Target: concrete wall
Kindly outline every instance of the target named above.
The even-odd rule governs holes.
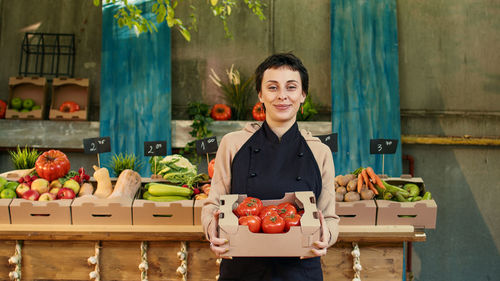
[[[397,0],[400,60],[400,91],[403,134],[451,136],[500,136],[500,32],[500,2],[495,0]],[[244,74],[251,74],[258,63],[270,53],[280,51],[293,51],[303,59],[311,74],[311,92],[324,113],[321,118],[329,119],[330,87],[330,29],[329,0],[306,1],[294,0],[269,0],[266,11],[267,21],[261,22],[254,16],[236,9],[228,24],[235,39],[226,39],[220,22],[211,16],[203,0],[198,7],[198,33],[193,33],[192,43],[187,43],[175,30],[172,34],[173,104],[173,119],[186,118],[185,109],[188,101],[200,100],[211,104],[222,100],[219,93],[208,77],[211,67],[221,76],[232,63]],[[427,230],[428,242],[413,244],[413,270],[417,280],[495,280],[500,274],[500,213],[496,199],[500,194],[500,147],[417,145],[403,145],[403,153],[415,157],[415,174],[424,178],[426,185],[438,202],[438,215],[437,230]],[[0,50],[2,65],[0,69],[0,84],[5,85],[8,77],[17,73],[23,28],[41,22],[39,31],[74,32],[80,40],[77,47],[77,75],[94,80],[92,94],[93,111],[98,111],[98,96],[100,29],[100,13],[89,0],[58,1],[54,0],[0,0]],[[6,86],[0,89],[0,98],[6,98]],[[188,8],[178,12],[189,16]]]

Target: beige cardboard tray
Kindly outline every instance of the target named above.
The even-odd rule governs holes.
[[[201,214],[204,203],[207,200],[205,199],[201,200],[195,200],[194,203],[193,212],[194,220],[193,224],[196,225],[202,225],[201,218]]]
[[[132,207],[133,199],[116,198],[112,199],[100,199],[90,196],[84,196],[75,198],[71,207],[72,220],[74,225],[132,225]]]
[[[425,200],[414,202],[398,202],[386,200],[376,200],[377,208],[377,225],[411,225],[417,228],[424,228],[435,229],[436,225],[437,211],[437,203],[433,200]],[[413,178],[388,178],[383,180],[392,185],[403,185],[406,183],[414,183],[421,188],[421,196],[425,191],[425,185],[422,178],[417,177]]]
[[[158,202],[141,199],[134,199],[132,210],[133,218],[133,225],[193,225],[193,208],[194,200],[186,200],[170,202]]]
[[[52,84],[52,100],[49,113],[49,120],[88,120],[89,98],[89,80],[84,78],[63,78],[54,78]],[[70,112],[63,112],[59,110],[60,106],[67,101],[72,101],[77,103],[80,107],[80,111]]]
[[[9,77],[9,88],[8,107],[6,110],[6,119],[30,119],[37,120],[44,119],[47,106],[46,107],[46,102],[48,90],[47,81],[45,77]],[[40,105],[41,109],[33,110],[26,112],[21,112],[10,108],[10,101],[16,97],[23,99],[32,98],[36,105]]]
[[[305,192],[286,193],[283,199],[275,200],[263,200],[264,206],[271,205],[277,205],[284,202],[290,202],[295,204],[304,209],[304,213],[301,219],[301,226],[291,227],[287,233],[272,234],[264,233],[253,233],[249,231],[247,226],[242,226],[238,225],[238,218],[234,215],[233,210],[237,204],[243,201],[246,195],[241,195],[233,194],[221,196],[221,213],[219,221],[219,229],[220,237],[228,240],[229,251],[222,255],[224,257],[249,257],[254,256],[305,257],[312,256],[311,250],[312,243],[320,239],[320,224],[317,211],[314,194],[309,191]]]
[[[0,224],[10,224],[11,222],[10,217],[10,213],[9,206],[11,202],[14,199],[0,199]]]
[[[69,199],[65,199],[49,201],[33,201],[17,198],[18,199],[13,199],[9,207],[11,215],[11,224],[71,224],[71,211],[70,207],[73,200]]]
[[[336,202],[336,213],[340,218],[339,225],[375,225],[376,223],[377,208],[374,200],[360,200],[362,201],[350,202]]]

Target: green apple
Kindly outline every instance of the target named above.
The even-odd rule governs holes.
[[[23,102],[21,98],[16,97],[12,99],[11,98],[11,102],[10,104],[12,109],[18,109],[18,110],[22,108],[22,106]]]
[[[31,110],[32,108],[35,104],[35,103],[32,99],[28,98],[24,100],[22,106],[25,109]]]
[[[29,112],[32,110],[24,108],[19,111],[20,112]]]
[[[16,192],[13,190],[9,189],[5,189],[0,192],[0,198],[5,199],[16,198]]]
[[[35,105],[30,109],[35,110],[40,110],[41,108],[41,106],[39,105]]]
[[[4,187],[6,188],[4,189],[10,189],[14,191],[15,191],[17,187],[20,184],[17,182],[12,181],[7,183],[6,183]]]
[[[5,184],[9,183],[8,182],[5,178],[1,177],[0,178],[0,188],[3,188]]]
[[[69,179],[63,184],[63,188],[69,188],[73,190],[75,194],[79,194],[78,193],[80,189],[80,186],[78,182],[77,181],[73,179]]]

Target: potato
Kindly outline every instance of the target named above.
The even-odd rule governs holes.
[[[368,189],[361,190],[361,194],[360,192],[361,198],[363,200],[369,200],[373,198],[375,194],[374,193],[372,190],[367,188]]]
[[[344,176],[348,181],[348,182],[352,180],[357,179],[356,175],[352,174],[348,174]]]
[[[354,179],[349,181],[346,187],[347,191],[357,191],[357,179]]]
[[[352,191],[351,191],[344,195],[344,201],[348,202],[359,201],[360,199],[360,194],[356,192]]]
[[[345,195],[347,192],[345,187],[338,187],[336,190],[336,192],[341,193],[343,195]]]
[[[344,194],[340,193],[341,192],[336,192],[336,202],[340,202],[344,201]]]

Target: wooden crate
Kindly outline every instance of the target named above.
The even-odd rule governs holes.
[[[17,77],[9,77],[9,88],[8,107],[6,111],[5,119],[27,119],[38,120],[45,119],[46,115],[46,101],[48,93],[48,87],[46,78],[42,77],[24,77],[21,76]],[[14,109],[10,108],[10,103],[13,98],[21,98],[22,100],[30,98],[35,102],[35,105],[38,105],[42,108],[29,111],[30,112],[20,112]]]
[[[89,104],[89,80],[82,78],[54,78],[52,85],[52,100],[49,113],[49,120],[88,120]],[[63,112],[59,110],[61,105],[67,101],[72,101],[77,103],[80,107],[80,111],[70,112]]]

